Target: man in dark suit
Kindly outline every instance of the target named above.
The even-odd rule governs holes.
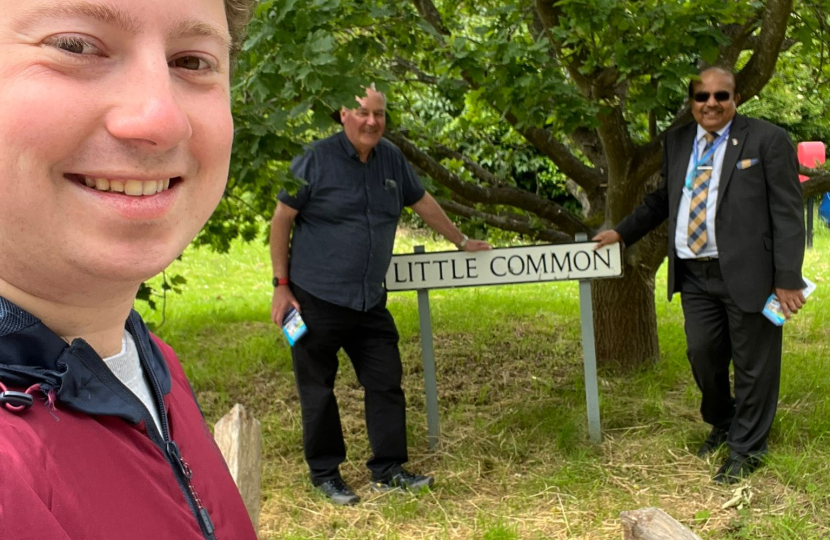
[[[661,187],[646,196],[642,204],[614,228],[597,235],[598,247],[621,241],[629,247],[668,218],[668,296],[680,291],[687,339],[687,353],[697,385],[702,393],[701,411],[704,421],[714,426],[697,454],[703,458],[727,442],[731,454],[713,478],[720,483],[733,483],[757,469],[767,449],[767,439],[776,411],[780,379],[782,328],[773,324],[761,314],[768,296],[775,291],[787,318],[803,305],[801,270],[804,251],[803,212],[796,153],[785,131],[767,122],[735,114],[739,97],[732,72],[717,67],[706,69],[689,86],[690,107],[695,121],[668,132],[665,137]],[[729,362],[734,363],[735,385],[733,398],[729,377]]]

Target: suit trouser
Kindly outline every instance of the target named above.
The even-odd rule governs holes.
[[[701,413],[705,422],[729,431],[727,442],[734,455],[762,455],[767,449],[767,439],[776,413],[781,369],[782,328],[774,325],[760,313],[750,313],[741,310],[730,297],[723,281],[718,261],[703,262],[678,260],[678,268],[687,342],[687,353],[696,382],[702,393]],[[733,399],[729,377],[730,360],[734,366],[734,397]]]
[[[386,298],[367,312],[357,311],[324,301],[292,284],[292,290],[301,307],[308,332],[292,349],[293,364],[302,412],[304,452],[314,486],[339,476],[339,465],[345,460],[346,452],[337,402],[333,389],[339,362],[336,354],[342,348],[350,358],[358,379],[364,390],[365,421],[373,456],[366,462],[374,480],[386,480],[408,459],[406,437],[405,398],[401,385],[402,368],[398,344],[399,337],[392,315],[386,308]]]

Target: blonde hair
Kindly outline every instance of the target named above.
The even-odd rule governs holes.
[[[231,38],[231,49],[230,54],[232,61],[240,51],[246,35],[246,28],[250,20],[258,0],[224,0],[224,3],[228,27]]]

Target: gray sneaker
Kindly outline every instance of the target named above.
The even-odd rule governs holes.
[[[324,482],[314,487],[323,493],[333,504],[340,505],[353,505],[358,503],[360,499],[341,478],[336,478]]]
[[[434,478],[430,476],[415,474],[409,472],[402,468],[388,479],[372,482],[372,488],[377,491],[386,491],[398,489],[402,490],[417,491],[423,488],[430,488],[434,483]]]

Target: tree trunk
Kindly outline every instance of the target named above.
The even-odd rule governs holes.
[[[598,280],[592,281],[592,290],[597,360],[600,365],[617,367],[626,370],[659,360],[660,355],[656,327],[655,297],[654,286],[654,271],[639,265],[626,264],[623,278]]]

